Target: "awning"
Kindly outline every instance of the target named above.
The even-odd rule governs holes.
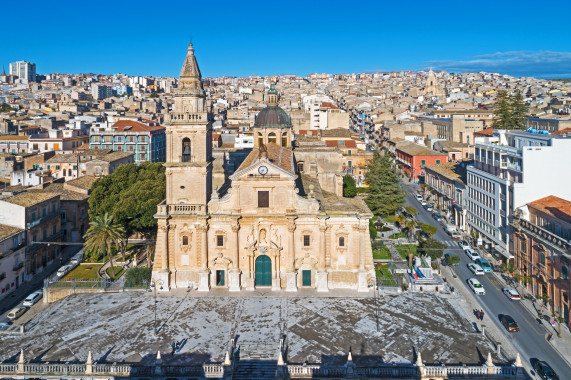
[[[509,260],[514,258],[514,256],[501,247],[499,246],[494,246],[494,250],[499,254],[505,257]]]

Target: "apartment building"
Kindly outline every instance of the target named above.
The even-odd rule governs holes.
[[[549,196],[528,203],[516,210],[512,223],[510,223],[514,258],[514,263],[519,274],[529,276],[532,282],[527,285],[528,290],[539,299],[544,295],[549,297],[548,305],[551,311],[564,318],[566,327],[571,328],[569,313],[570,307],[569,296],[571,292],[571,278],[569,272],[571,268],[571,201],[554,196]]]
[[[110,127],[91,127],[90,146],[91,149],[110,149],[117,151],[133,153],[135,163],[139,164],[143,162],[164,162],[166,158],[166,141],[165,128],[157,125],[150,126],[137,121],[129,120],[119,120]]]
[[[554,194],[563,198],[571,199],[571,177],[563,175],[571,149],[571,139],[564,135],[550,135],[519,131],[494,130],[493,135],[498,138],[498,143],[482,143],[476,144],[474,158],[475,165],[468,168],[467,180],[468,188],[468,220],[469,228],[475,230],[484,241],[488,248],[492,248],[503,260],[510,260],[514,258],[510,251],[510,230],[509,223],[514,209],[534,200]]]
[[[19,61],[12,63],[10,63],[9,67],[10,75],[16,76],[25,83],[32,82],[36,81],[36,64],[25,61]]]
[[[409,143],[407,144],[402,144],[395,148],[395,156],[397,164],[399,164],[404,173],[405,173],[416,183],[424,179],[426,166],[448,162],[448,154],[437,152],[420,145],[413,143]]]
[[[91,89],[92,91],[91,92],[93,100],[102,100],[113,96],[113,87],[109,85],[99,84],[93,84]]]
[[[60,247],[56,244],[48,244],[52,242],[60,242],[62,238],[60,208],[60,194],[48,192],[24,192],[19,194],[0,200],[0,224],[12,226],[26,231],[25,279],[29,280],[33,275],[40,272],[59,255]]]
[[[20,228],[3,224],[0,224],[0,301],[21,285],[24,281],[24,268],[26,247],[25,230]]]

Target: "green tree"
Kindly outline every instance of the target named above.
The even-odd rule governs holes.
[[[357,193],[357,189],[355,181],[351,175],[347,174],[343,177],[343,196],[346,197],[351,198],[355,197]]]
[[[453,266],[458,265],[460,262],[460,258],[458,255],[452,254],[447,254],[446,261],[448,265]]]
[[[115,278],[115,271],[113,265],[111,253],[113,248],[118,249],[124,238],[125,232],[124,227],[117,223],[114,223],[113,218],[107,212],[102,216],[97,216],[91,219],[89,228],[84,237],[86,239],[85,246],[85,250],[92,256],[94,252],[98,255],[107,254],[110,265],[113,278]]]
[[[512,121],[512,112],[509,95],[506,90],[500,90],[497,92],[496,99],[494,106],[493,127],[497,129],[506,129],[511,127]]]
[[[152,272],[152,268],[140,267],[135,267],[128,270],[125,274],[125,287],[141,287],[145,285],[150,283]]]
[[[152,98],[159,98],[159,96],[156,92],[152,91],[149,97]]]
[[[437,227],[429,224],[422,223],[418,223],[418,225],[421,229],[422,231],[428,235],[433,235],[437,233]]]
[[[413,240],[415,235],[415,229],[417,225],[417,222],[413,219],[406,221],[405,225],[408,231],[408,236],[410,240]]]
[[[434,260],[442,257],[443,252],[446,248],[446,245],[439,241],[431,237],[426,240],[421,241],[418,249],[418,252],[430,257]]]
[[[517,285],[521,283],[522,287],[526,287],[527,285],[528,284],[532,282],[532,277],[524,274],[515,274],[514,276],[517,281],[515,284],[517,289]]]
[[[373,240],[377,238],[378,234],[377,230],[375,227],[372,219],[369,219],[369,226],[370,238]]]
[[[157,205],[166,198],[166,188],[165,169],[161,163],[145,163],[140,165],[132,164],[122,165],[117,168],[113,174],[98,179],[92,186],[92,191],[89,201],[89,214],[91,218],[108,214],[118,223],[124,226],[128,237],[135,231],[140,232],[147,236],[151,236],[154,232],[157,224],[154,215],[157,209]]]
[[[14,109],[6,103],[2,103],[0,107],[0,113],[13,111]]]
[[[511,128],[518,129],[522,130],[526,128],[527,119],[529,115],[528,105],[523,101],[523,96],[520,90],[517,90],[514,96],[511,100],[511,114],[512,112],[511,121]]]
[[[397,210],[405,204],[405,193],[400,185],[399,176],[395,168],[389,155],[382,155],[376,154],[373,160],[369,161],[365,180],[369,186],[369,192],[365,201],[372,212],[376,215],[380,215],[384,217],[394,214]]]

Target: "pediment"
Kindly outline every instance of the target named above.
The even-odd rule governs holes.
[[[235,180],[262,179],[278,179],[276,178],[295,180],[297,176],[273,163],[266,159],[262,159],[245,168],[234,173],[230,178],[233,182]]]

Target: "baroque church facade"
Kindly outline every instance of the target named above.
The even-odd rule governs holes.
[[[325,191],[320,184],[319,172],[310,175],[300,172],[296,161],[292,126],[288,114],[278,106],[278,94],[273,85],[267,95],[267,106],[257,116],[253,130],[255,146],[233,174],[224,190],[212,189],[212,116],[207,110],[205,93],[202,87],[200,71],[190,43],[180,75],[173,108],[165,120],[167,139],[166,200],[159,204],[156,216],[158,223],[153,278],[164,290],[191,287],[203,292],[215,288],[225,288],[232,292],[265,288],[295,292],[300,288],[311,288],[324,292],[331,289],[344,288],[368,291],[375,280],[369,231],[370,211],[361,199],[343,198],[339,191]]]

